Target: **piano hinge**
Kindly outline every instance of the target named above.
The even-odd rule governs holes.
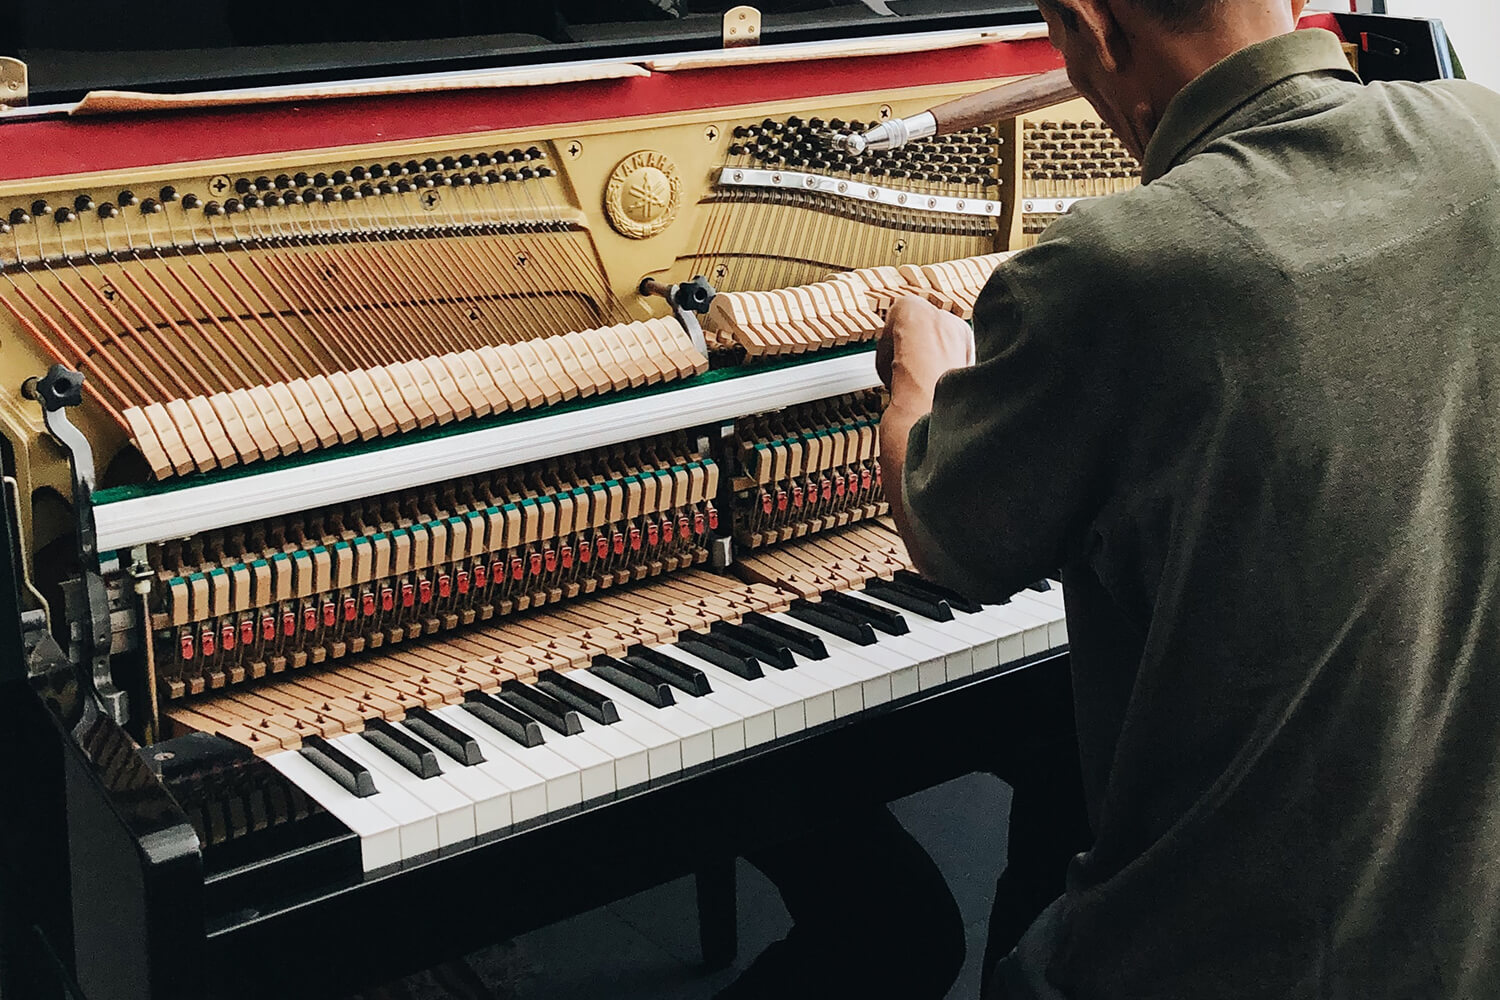
[[[27,65],[19,59],[0,56],[0,110],[27,106],[29,97],[29,74]]]
[[[736,6],[726,12],[723,20],[722,43],[725,49],[759,44],[761,34],[762,14],[757,8],[750,6]]]

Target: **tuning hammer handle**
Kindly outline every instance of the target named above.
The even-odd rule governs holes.
[[[1059,69],[1005,84],[934,107],[930,113],[935,117],[937,134],[942,135],[1016,117],[1076,98],[1079,94],[1068,78],[1066,70]]]

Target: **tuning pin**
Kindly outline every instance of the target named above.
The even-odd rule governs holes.
[[[387,164],[385,169],[387,174],[392,177],[400,177],[405,176],[408,172],[406,168],[398,162],[392,162]]]
[[[409,193],[414,190],[414,186],[411,181],[404,178],[398,182],[396,186],[397,191],[404,194]]]
[[[480,166],[490,166],[494,161],[493,157],[488,153],[480,152],[475,158],[475,163]]]
[[[439,168],[439,162],[435,159],[429,158],[421,163],[421,167],[423,172],[436,172]]]
[[[110,220],[120,217],[119,209],[112,203],[106,202],[97,206],[97,215],[102,220]]]
[[[17,208],[12,211],[9,216],[9,224],[13,226],[18,226],[30,223],[33,217],[23,209]]]
[[[339,190],[340,200],[349,201],[361,200],[362,196],[361,192],[357,190],[352,186],[346,185]]]
[[[44,200],[37,200],[32,203],[30,214],[34,218],[41,218],[52,214],[52,209],[48,202]]]
[[[461,173],[456,173],[451,176],[446,178],[447,183],[455,187],[459,187],[468,186],[469,180],[467,176]]]
[[[178,194],[174,187],[170,186],[165,186],[160,190],[159,195],[160,201],[165,204],[174,202],[178,200]]]
[[[504,178],[500,172],[492,169],[485,173],[484,178],[486,184],[492,184],[502,182]]]
[[[302,192],[300,198],[301,202],[305,205],[310,205],[316,203],[319,199],[319,193],[316,189],[309,187]]]
[[[378,180],[386,175],[386,167],[381,164],[377,163],[371,165],[367,171],[369,177],[373,179]]]
[[[340,201],[341,197],[338,191],[331,187],[325,187],[319,194],[320,200],[326,204],[332,204]]]
[[[200,198],[194,194],[187,194],[181,198],[181,203],[184,210],[193,210],[198,208],[202,203]]]
[[[543,166],[543,167],[536,168],[536,175],[540,178],[546,179],[557,176],[556,171],[550,167]]]
[[[224,206],[220,205],[217,201],[210,201],[203,206],[204,215],[211,218],[221,216],[225,211]]]
[[[377,189],[371,184],[367,182],[360,185],[358,192],[361,198],[368,198],[375,197],[377,193]]]
[[[403,167],[404,175],[413,175],[422,172],[421,164],[414,160],[409,160]]]
[[[66,207],[61,207],[56,210],[54,217],[57,224],[60,225],[76,221],[78,217],[77,213],[73,209]]]
[[[79,214],[94,210],[95,204],[91,196],[84,194],[76,197],[74,201],[74,208]]]
[[[488,183],[485,177],[477,171],[472,171],[466,175],[465,183],[470,186],[476,186]]]
[[[378,187],[379,193],[383,195],[389,195],[395,192],[396,188],[395,184],[389,180],[382,180]]]
[[[465,170],[472,168],[476,163],[474,156],[468,154],[464,154],[459,157],[457,162],[459,167]]]
[[[326,187],[330,184],[330,179],[328,175],[320,172],[316,174],[312,180],[312,186],[321,188]]]

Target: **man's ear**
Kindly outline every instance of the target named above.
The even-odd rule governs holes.
[[[1114,13],[1113,4],[1120,0],[1052,0],[1056,5],[1070,13],[1077,25],[1068,25],[1079,37],[1079,41],[1092,49],[1099,66],[1107,73],[1118,73],[1129,60],[1130,52],[1129,40]]]

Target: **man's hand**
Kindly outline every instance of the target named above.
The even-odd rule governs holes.
[[[891,407],[917,417],[930,412],[936,383],[947,371],[972,365],[976,359],[973,332],[965,321],[916,296],[908,296],[894,302],[877,345],[876,360],[878,376],[891,393]]]
[[[891,401],[881,420],[881,471],[890,512],[918,569],[925,564],[904,505],[903,481],[908,441],[913,426],[932,409],[935,384],[946,372],[975,363],[974,337],[968,323],[918,297],[909,296],[894,302],[877,346],[876,363],[879,376],[891,393]]]

